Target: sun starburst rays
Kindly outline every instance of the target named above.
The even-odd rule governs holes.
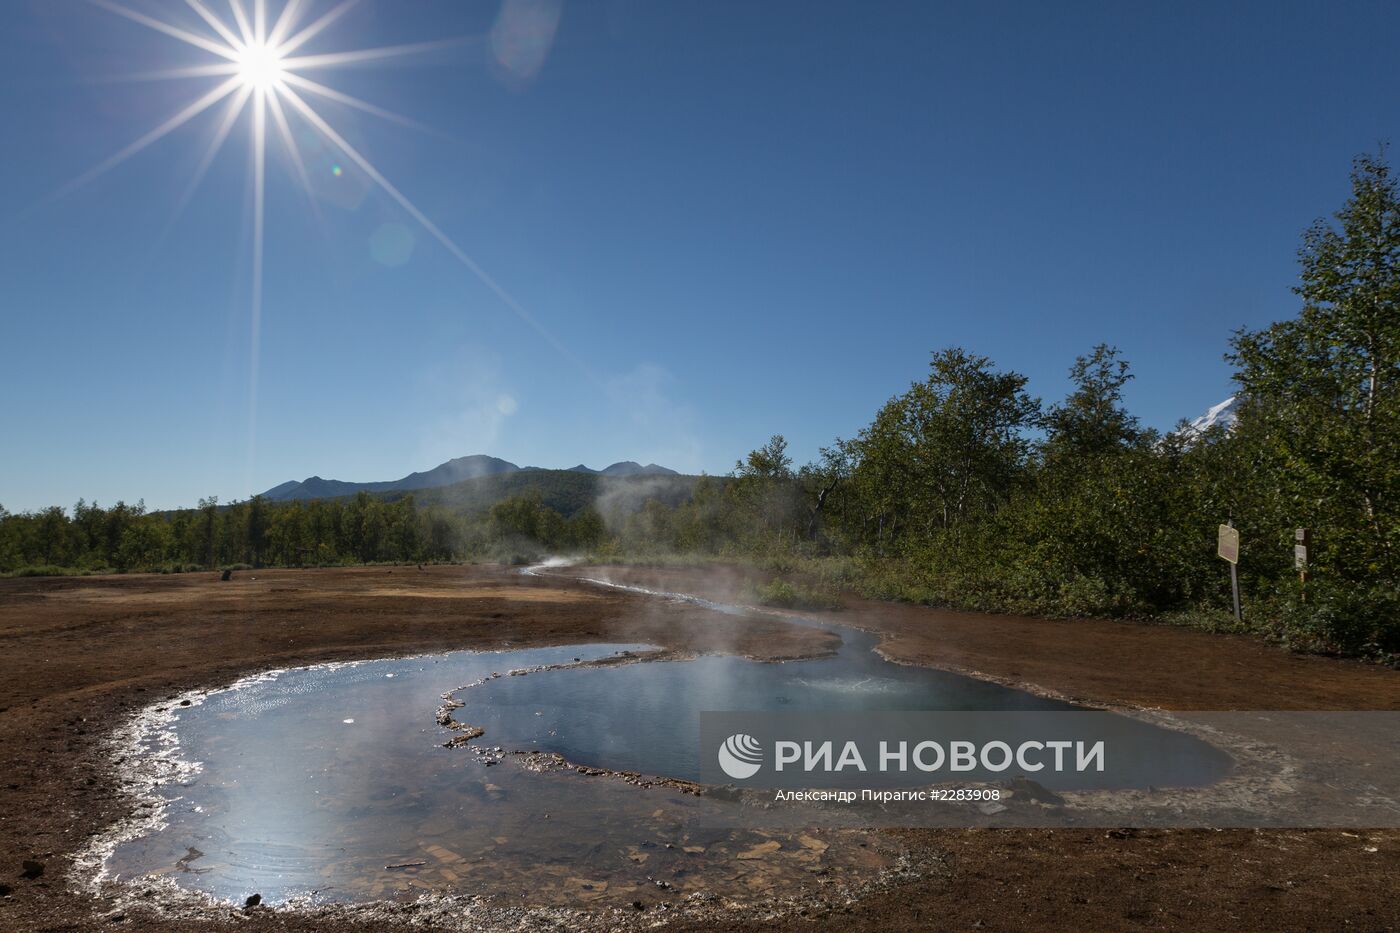
[[[339,4],[284,42],[279,45],[284,54],[289,54],[309,41],[341,17],[358,3],[358,0],[343,0]],[[290,23],[287,28],[292,28]]]
[[[171,133],[238,91],[194,176],[197,185],[231,132],[231,125],[251,102],[253,135],[258,158],[266,160],[266,122],[270,110],[277,134],[299,183],[310,193],[310,181],[283,103],[293,85],[306,92],[387,121],[420,130],[428,128],[397,113],[297,74],[301,71],[370,63],[460,44],[462,39],[456,39],[295,56],[290,54],[315,38],[356,6],[360,0],[342,0],[306,24],[300,22],[308,4],[302,0],[286,0],[274,18],[268,15],[267,0],[227,0],[227,13],[222,15],[213,8],[215,0],[184,0],[212,34],[207,35],[156,18],[113,0],[90,0],[96,6],[218,57],[219,61],[126,75],[126,80],[151,81],[209,78],[225,79],[165,121],[64,186],[60,194],[85,184]],[[318,123],[307,118],[306,122],[333,143]],[[377,172],[370,175],[379,184]]]
[[[90,0],[94,5],[215,57],[212,62],[128,75],[127,80],[223,79],[164,121],[58,190],[63,195],[94,180],[227,99],[223,112],[189,182],[178,198],[171,226],[189,202],[245,112],[249,114],[250,185],[252,198],[248,454],[251,467],[256,429],[260,336],[262,327],[268,155],[268,120],[270,115],[277,141],[319,220],[321,215],[311,177],[290,120],[294,115],[380,189],[524,323],[588,376],[591,370],[547,331],[527,309],[424,213],[302,96],[309,94],[397,124],[423,130],[427,128],[396,113],[303,76],[300,71],[363,65],[460,45],[474,40],[453,38],[372,48],[292,54],[317,38],[358,4],[359,0],[342,0],[303,25],[309,3],[304,0],[285,0],[275,16],[270,18],[266,0],[227,0],[227,13],[217,11],[217,0],[184,0],[208,33],[160,20],[113,0]]]
[[[229,30],[223,21],[216,16],[199,0],[186,0],[187,5],[191,7],[219,36],[230,48],[237,47],[241,41],[233,32]]]
[[[57,195],[65,194],[82,186],[120,164],[164,137],[239,89],[242,82],[234,75],[206,93],[162,123],[95,166],[70,181],[59,189]]]
[[[222,45],[215,41],[164,22],[109,0],[91,0],[95,5],[193,46],[231,60],[235,59],[237,54],[233,43]]]
[[[301,0],[287,0],[272,29],[267,36],[267,43],[276,48],[293,24],[300,8]]]
[[[240,0],[228,0],[237,28],[244,44],[250,43],[254,40],[255,35],[249,22]]]

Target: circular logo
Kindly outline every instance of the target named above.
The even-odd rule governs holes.
[[[721,768],[729,777],[739,780],[751,777],[760,769],[763,755],[760,743],[752,736],[740,733],[731,736],[723,742],[718,751],[718,761]]]

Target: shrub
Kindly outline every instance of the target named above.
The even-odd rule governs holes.
[[[83,572],[74,568],[51,565],[31,565],[18,568],[12,572],[11,576],[18,577],[65,576],[73,576],[82,575]]]
[[[1394,660],[1400,653],[1400,593],[1379,588],[1351,587],[1322,585],[1313,587],[1307,602],[1296,596],[1281,605],[1277,624],[1279,637],[1291,648],[1297,650],[1356,655],[1382,660]]]
[[[792,583],[776,578],[766,584],[761,584],[752,588],[748,595],[760,605],[792,609],[830,610],[841,608],[841,602],[837,595],[829,591]]]

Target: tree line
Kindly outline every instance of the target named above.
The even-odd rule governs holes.
[[[0,507],[0,572],[34,575],[70,572],[186,572],[221,568],[330,566],[365,563],[450,561],[468,559],[524,560],[543,549],[585,551],[600,547],[605,533],[603,519],[594,508],[584,508],[568,518],[541,502],[539,491],[533,490],[501,500],[482,512],[462,512],[438,506],[419,506],[411,495],[392,502],[363,492],[349,498],[271,503],[259,497],[220,506],[216,498],[202,499],[197,509],[154,512],[121,502],[107,509],[80,499],[69,514],[59,506],[32,513],[10,514]]]

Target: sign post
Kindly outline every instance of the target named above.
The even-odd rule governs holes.
[[[1311,537],[1310,530],[1306,528],[1295,528],[1294,558],[1295,568],[1299,572],[1302,602],[1306,602],[1306,583],[1308,579],[1308,566],[1311,548]]]
[[[1231,521],[1218,527],[1217,555],[1230,564],[1230,568],[1234,614],[1236,622],[1241,622],[1242,618],[1237,570],[1239,555],[1239,535],[1238,530],[1234,528]]]

